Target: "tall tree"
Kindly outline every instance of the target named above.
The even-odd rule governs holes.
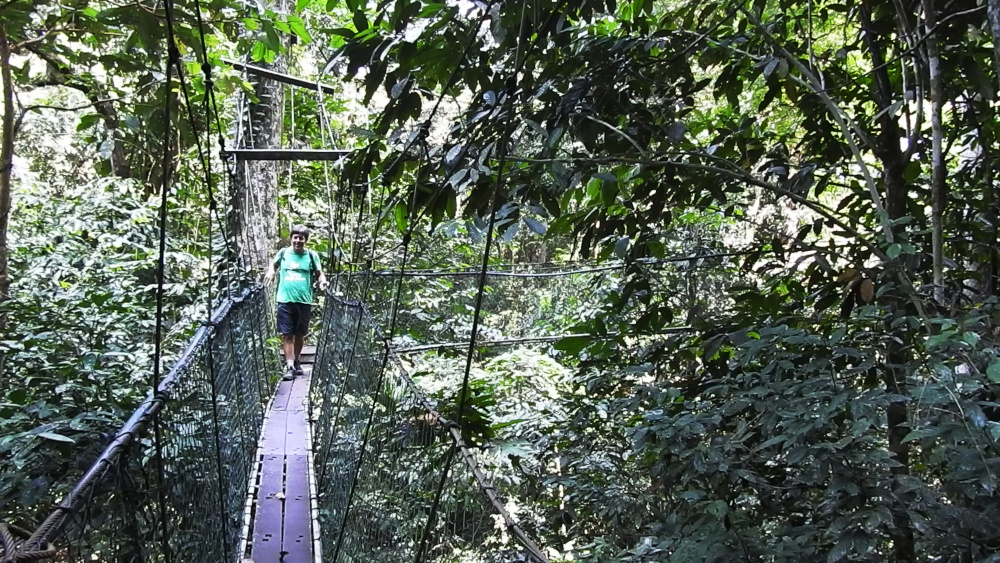
[[[7,299],[10,285],[8,268],[7,247],[7,239],[11,202],[11,182],[13,163],[15,111],[13,89],[13,80],[10,67],[10,49],[8,37],[6,33],[6,21],[0,23],[0,83],[2,83],[3,107],[2,129],[0,129],[0,302]],[[6,322],[0,321],[0,329]],[[0,15],[4,14],[0,9]]]

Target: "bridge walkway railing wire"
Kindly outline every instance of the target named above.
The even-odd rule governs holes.
[[[326,299],[322,334],[314,368],[310,398],[314,428],[313,445],[323,560],[351,562],[477,561],[503,562],[548,560],[505,508],[505,503],[477,465],[476,459],[457,428],[439,413],[416,386],[367,307],[359,301],[349,301],[329,293]]]
[[[156,561],[175,561],[187,563],[238,561],[246,496],[256,457],[265,400],[271,396],[273,374],[278,370],[276,353],[265,344],[265,332],[273,323],[273,302],[263,289],[246,290],[240,297],[223,300],[158,386],[136,410],[102,454],[41,525],[31,533],[11,526],[0,526],[0,561],[14,563],[45,560],[121,563]],[[161,473],[153,445],[154,430],[158,431],[162,460]]]

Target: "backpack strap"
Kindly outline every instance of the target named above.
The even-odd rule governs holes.
[[[318,264],[318,255],[315,251],[307,249],[309,257],[310,284],[313,280],[314,272],[320,271]],[[280,266],[284,259],[288,246],[280,250],[275,260],[275,264],[277,264],[280,271]]]
[[[318,265],[318,254],[312,250],[308,250],[310,257],[310,273],[312,277],[313,272],[317,272],[321,270]]]

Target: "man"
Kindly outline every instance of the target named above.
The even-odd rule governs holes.
[[[270,283],[278,272],[277,309],[277,329],[280,334],[286,362],[286,368],[281,379],[290,381],[297,375],[304,375],[300,365],[300,356],[308,330],[313,298],[313,284],[318,281],[320,291],[325,290],[327,283],[317,252],[305,249],[309,236],[308,228],[297,224],[291,231],[291,247],[281,249],[270,264],[265,277],[265,282]]]

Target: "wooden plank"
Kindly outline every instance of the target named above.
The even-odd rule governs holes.
[[[315,91],[322,89],[323,93],[334,95],[339,94],[335,87],[321,83],[311,82],[304,79],[257,66],[244,63],[225,58],[221,58],[222,62],[231,66],[236,69],[291,85]]]
[[[245,148],[227,148],[224,152],[242,161],[339,161],[353,152],[349,150],[337,149],[300,149],[266,148],[249,149]]]
[[[312,366],[304,366],[305,375],[280,383],[262,430],[261,449],[264,455],[258,492],[252,543],[252,560],[256,563],[313,563],[312,522],[308,472],[309,456],[309,432],[307,402]]]
[[[303,347],[300,356],[300,363],[303,367],[314,363],[317,350],[317,347],[313,345],[307,345]],[[282,349],[279,354],[282,359],[282,365],[284,365],[284,352]]]
[[[262,435],[261,453],[266,456],[273,455],[284,456],[286,448],[287,424],[287,416],[285,411],[272,410],[264,424]]]
[[[307,442],[306,437],[309,430],[308,424],[304,419],[304,411],[300,413],[293,413],[288,419],[286,430],[284,455],[305,455],[307,452]]]
[[[254,526],[252,549],[252,558],[255,563],[276,563],[281,560],[281,541],[283,529],[284,461],[284,455],[265,455],[261,472],[261,481],[258,491],[258,495]]]
[[[307,402],[309,390],[311,370],[311,366],[303,366],[304,375],[296,377],[292,383],[289,395],[289,399],[285,408],[286,411],[304,412],[307,408]]]
[[[288,406],[292,390],[292,381],[282,381],[279,381],[279,384],[272,405],[272,410],[286,410]]]
[[[298,455],[287,455],[286,460],[286,494],[282,550],[287,553],[283,559],[284,563],[308,563],[312,562],[311,536],[311,515],[308,482],[308,459],[305,453]]]

